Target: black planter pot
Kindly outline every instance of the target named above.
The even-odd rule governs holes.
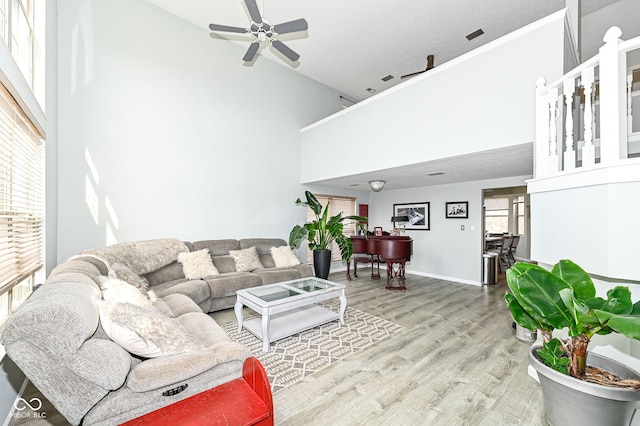
[[[316,277],[324,279],[327,279],[328,277],[331,264],[331,250],[313,250],[314,269]]]

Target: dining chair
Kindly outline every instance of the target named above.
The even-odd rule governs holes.
[[[515,256],[518,244],[519,244],[520,239],[520,235],[515,235],[513,238],[512,243],[509,250],[508,255],[512,266],[516,261]]]
[[[505,273],[508,268],[513,265],[509,257],[509,252],[513,241],[513,237],[508,235],[502,235],[501,245],[495,249],[488,250],[489,252],[493,252],[498,254],[498,263],[499,269],[501,273]]]

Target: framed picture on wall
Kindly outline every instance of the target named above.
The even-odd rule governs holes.
[[[461,218],[468,219],[468,202],[445,202],[445,208],[446,218]]]
[[[430,202],[421,202],[417,203],[393,204],[393,216],[407,216],[409,220],[404,224],[399,223],[396,225],[404,225],[406,230],[430,230]]]

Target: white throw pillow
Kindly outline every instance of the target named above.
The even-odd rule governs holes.
[[[154,358],[198,349],[198,345],[179,322],[178,320],[167,317],[154,308],[147,309],[128,303],[110,303],[102,301],[99,306],[100,321],[105,332],[113,341],[131,353],[144,358]]]
[[[124,281],[114,278],[100,276],[100,284],[102,292],[102,297],[106,302],[113,303],[130,303],[145,308],[149,308],[153,307],[152,302],[146,294],[141,292],[138,288]]]
[[[233,250],[229,251],[229,255],[233,258],[237,272],[250,272],[254,270],[259,269],[264,267],[261,262],[255,246],[249,248],[241,250]]]
[[[285,245],[285,246],[276,247],[272,247],[270,250],[276,267],[292,267],[300,264],[301,263],[298,258],[290,247]]]
[[[213,263],[208,249],[204,247],[204,249],[191,252],[180,253],[177,260],[182,264],[183,273],[187,279],[192,280],[201,279],[208,276],[220,274],[219,272]]]

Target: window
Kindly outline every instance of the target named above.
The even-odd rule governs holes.
[[[35,279],[35,274],[43,268],[43,207],[44,173],[44,144],[40,135],[12,97],[4,87],[0,85],[0,325],[4,322],[24,299],[31,293]]]
[[[514,216],[516,219],[516,224],[515,235],[525,235],[525,198],[522,194],[521,196],[514,197],[513,202],[513,206]]]
[[[509,198],[485,198],[485,231],[489,233],[509,233],[509,206],[510,202]]]
[[[319,203],[325,208],[328,202],[329,204],[329,217],[334,216],[341,212],[343,216],[351,216],[355,215],[356,205],[356,199],[352,197],[345,197],[326,195],[322,195],[314,194]],[[349,236],[356,235],[356,230],[357,226],[355,221],[348,220],[343,222],[344,226],[343,231],[344,235]],[[331,248],[332,256],[331,261],[342,261],[340,249],[334,241]],[[315,220],[315,216],[313,212],[310,208],[307,208],[307,221]],[[307,263],[313,263],[313,255],[311,251],[307,249]]]
[[[34,37],[34,17],[33,0],[0,0],[0,33],[11,53],[29,86],[33,88]]]

